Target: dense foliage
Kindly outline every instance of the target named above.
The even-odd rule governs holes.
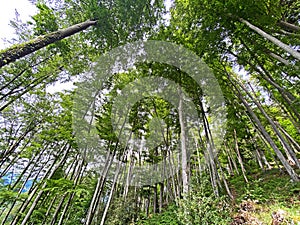
[[[243,224],[238,222],[260,224],[256,217],[264,223],[270,223],[272,210],[274,221],[279,209],[286,209],[285,224],[299,223],[300,139],[300,85],[299,68],[300,6],[298,0],[275,0],[271,1],[251,0],[174,0],[170,9],[163,0],[64,0],[31,0],[38,10],[31,21],[23,22],[16,18],[10,22],[18,35],[9,48],[0,50],[0,225],[49,224],[141,224]],[[157,54],[163,62],[139,62],[127,68],[140,55],[125,49],[130,56],[124,60],[112,54],[114,48],[138,41],[155,40],[178,44],[192,52],[207,65],[215,78],[222,92],[222,104],[217,104],[213,96],[219,89],[205,80],[199,85],[189,73],[175,65],[164,63],[171,58],[179,61],[189,69],[193,69],[195,62],[188,61],[185,54],[164,55],[166,50],[163,44]],[[94,112],[84,111],[84,117],[79,119],[75,115],[83,109],[77,105],[79,101],[89,101],[91,95],[95,95]],[[131,94],[124,100],[123,92],[145,89],[157,85],[152,96]],[[95,79],[94,72],[112,73],[105,81]],[[48,89],[71,84],[74,88],[53,93]],[[169,91],[176,101],[172,102],[162,97],[161,90]],[[98,62],[108,57],[117,57],[117,62],[110,68],[110,62]],[[148,180],[154,181],[141,185],[131,185],[136,176],[142,181]],[[140,167],[153,168],[151,172],[137,175]],[[89,153],[100,147],[106,155],[95,154],[91,157]],[[185,112],[191,112],[191,104],[194,108],[197,122]],[[85,130],[78,134],[74,126],[84,126]],[[93,85],[101,83],[102,90],[93,90]],[[135,140],[152,140],[147,145]],[[161,180],[152,175],[159,170]],[[87,140],[87,134],[98,139]],[[147,78],[151,85],[143,86]],[[120,108],[114,108],[121,98]],[[163,78],[171,82],[163,82],[157,78]],[[225,135],[219,139],[214,133]],[[141,41],[140,54],[144,54]],[[270,217],[264,220],[259,214]]]

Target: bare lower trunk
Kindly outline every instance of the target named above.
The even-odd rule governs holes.
[[[116,185],[120,172],[121,168],[121,164],[119,161],[118,165],[114,178],[111,188],[109,197],[108,198],[101,220],[100,225],[104,225],[108,211],[109,208],[112,200]]]
[[[181,129],[180,137],[181,143],[181,159],[182,173],[182,177],[183,191],[184,197],[188,192],[189,188],[188,177],[188,158],[186,146],[186,142],[185,125],[183,113],[182,92],[180,88],[179,89],[179,104],[178,109],[179,117],[179,121]]]
[[[247,101],[244,98],[240,91],[231,79],[229,73],[228,76],[229,80],[237,92],[239,99],[240,99],[250,115],[251,118],[256,125],[259,130],[263,136],[273,149],[276,154],[278,158],[281,162],[284,167],[290,176],[294,181],[300,181],[299,177],[292,167],[289,164],[280,150],[272,139],[271,137],[265,129],[261,122],[254,112],[251,108]],[[227,74],[226,68],[224,68],[224,70]]]
[[[267,169],[271,169],[272,168],[268,161],[267,161],[266,157],[264,153],[261,149],[258,149],[258,151],[260,154],[261,158],[263,162],[267,167]]]
[[[270,51],[268,51],[267,54],[269,55],[280,62],[287,66],[291,66],[292,65],[289,61],[274,53]]]
[[[255,155],[260,168],[263,170],[264,170],[264,167],[262,162],[262,158],[259,151],[256,149],[255,150]]]
[[[285,129],[283,129],[278,122],[275,122],[276,125],[287,138],[291,143],[299,154],[300,152],[300,146],[294,139],[294,138],[289,135]]]
[[[246,172],[243,164],[242,157],[241,157],[238,145],[237,134],[236,136],[236,131],[234,128],[234,134],[235,144],[235,148],[237,155],[239,164],[240,164],[242,172],[242,174],[246,182],[247,184],[248,182],[248,180],[245,173]]]
[[[254,98],[248,91],[244,86],[244,85],[237,81],[237,83],[247,94],[250,98],[255,104],[267,120],[271,126],[275,133],[278,138],[282,144],[284,150],[289,160],[296,164],[299,169],[300,169],[300,162],[299,162],[295,153],[289,144],[281,134],[277,128],[274,122],[265,111],[259,101]]]
[[[164,184],[163,182],[162,182],[160,183],[159,184],[160,189],[159,202],[159,213],[161,213],[162,212],[163,200]]]
[[[23,220],[22,221],[21,225],[25,225],[28,221],[39,201],[41,197],[44,192],[43,189],[46,187],[47,183],[44,183],[41,190],[39,192],[35,198],[31,206],[25,216]],[[70,145],[65,152],[63,156],[57,165],[55,165],[54,169],[50,172],[49,177],[50,178],[52,177],[55,172],[65,161],[68,153],[70,149]]]

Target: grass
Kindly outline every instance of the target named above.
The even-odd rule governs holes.
[[[277,168],[263,172],[257,172],[247,176],[250,183],[246,184],[242,176],[233,177],[230,181],[230,187],[233,193],[234,197],[233,203],[234,211],[233,217],[238,216],[241,212],[241,203],[247,201],[253,208],[247,211],[248,217],[254,217],[264,224],[271,224],[272,219],[271,214],[280,210],[284,210],[285,224],[295,224],[300,225],[300,182],[292,182],[287,174],[281,173]]]

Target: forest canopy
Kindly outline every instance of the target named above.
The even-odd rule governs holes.
[[[0,225],[47,224],[83,224],[87,225],[122,224],[269,224],[271,220],[294,224],[300,221],[299,193],[300,189],[300,47],[300,5],[298,0],[200,0],[176,0],[172,1],[154,0],[31,0],[38,10],[29,21],[22,21],[17,18],[10,21],[17,35],[8,48],[0,51]],[[285,214],[277,208],[269,208],[271,219],[261,221],[253,216],[254,208],[260,209],[271,202],[286,208]],[[74,86],[61,91],[49,92],[49,87],[63,86],[70,83]]]

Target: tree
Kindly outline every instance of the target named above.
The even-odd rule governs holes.
[[[298,54],[294,47],[298,45],[299,23],[297,1],[221,0],[204,1],[180,0],[175,1],[171,13],[170,24],[164,23],[161,17],[164,12],[163,1],[146,1],[126,0],[100,1],[94,0],[78,1],[68,0],[64,1],[53,0],[49,1],[35,1],[39,11],[33,18],[33,23],[24,24],[17,20],[13,21],[19,35],[18,44],[2,52],[2,63],[9,57],[13,60],[1,69],[0,84],[0,178],[0,224],[7,224],[148,224],[199,224],[229,223],[227,198],[236,199],[236,193],[232,188],[232,180],[239,179],[242,187],[245,181],[252,185],[252,174],[272,168],[288,174],[293,181],[299,181],[298,167],[300,132]],[[51,94],[47,92],[47,87],[57,82],[63,83],[76,77],[80,79],[91,78],[91,69],[101,55],[120,45],[141,39],[165,40],[180,44],[196,53],[210,66],[223,92],[226,103],[214,108],[213,96],[208,96],[192,77],[174,66],[153,62],[138,63],[132,68],[121,72],[109,71],[113,75],[103,83],[103,90],[97,90],[94,115],[79,106],[74,107],[73,103],[75,96],[73,91]],[[143,88],[143,79],[159,77],[175,82],[175,86],[162,82],[157,82],[157,91],[168,89],[178,101],[170,102],[157,94],[145,95],[138,99],[135,93],[122,98],[122,104],[115,108],[115,104],[127,90],[134,90],[140,83]],[[90,143],[78,135],[73,125],[79,122],[88,127],[81,134],[93,133],[98,139]],[[79,100],[85,101],[90,99],[90,91],[84,91],[79,81],[73,85],[81,90]],[[105,154],[88,157],[91,149],[100,147]],[[219,110],[227,108],[227,124],[222,121]],[[214,131],[224,131],[224,139],[215,138]],[[142,186],[130,186],[135,182],[150,181]],[[189,112],[191,107],[195,108],[197,122]],[[141,167],[150,168],[141,174],[137,173]],[[84,115],[79,118],[73,115],[82,110]],[[182,55],[173,55],[181,60],[186,60]],[[90,90],[92,82],[88,81],[86,87]],[[160,56],[166,57],[161,47]],[[155,180],[157,171],[161,179]],[[177,151],[181,146],[182,154]],[[97,129],[90,130],[91,125]],[[94,29],[87,31],[88,26]]]
[[[59,30],[46,35],[37,37],[37,38],[30,41],[22,44],[16,45],[5,50],[0,53],[0,67],[1,67],[17,60],[46,46],[53,43],[75,34],[97,24],[97,23],[96,19],[95,21],[90,20],[72,26],[65,29]]]

